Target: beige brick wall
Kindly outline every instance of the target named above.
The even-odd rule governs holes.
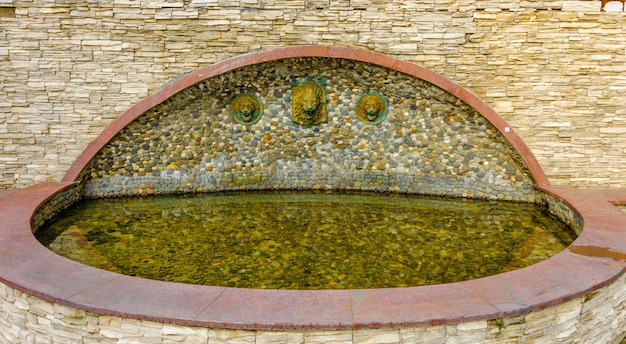
[[[419,64],[461,84],[496,109],[522,137],[540,162],[552,183],[592,187],[626,187],[626,28],[626,18],[622,12],[600,12],[599,2],[554,1],[458,0],[391,1],[373,0],[312,1],[250,0],[118,0],[107,2],[68,0],[0,0],[0,97],[0,188],[21,187],[45,180],[59,180],[78,155],[112,120],[134,104],[178,76],[214,62],[251,51],[290,45],[315,44],[348,46],[379,52]]]

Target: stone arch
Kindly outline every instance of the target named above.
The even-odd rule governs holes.
[[[504,172],[507,185],[502,190],[512,190],[522,188],[531,189],[535,186],[545,186],[550,185],[542,169],[526,145],[505,121],[490,107],[469,91],[438,74],[411,63],[399,60],[380,54],[363,50],[344,47],[334,47],[313,45],[288,47],[250,53],[234,57],[194,71],[168,83],[155,93],[135,105],[111,123],[84,151],[71,167],[63,178],[64,182],[77,182],[82,181],[88,167],[107,145],[111,145],[112,140],[133,122],[139,121],[158,106],[174,100],[195,86],[197,91],[207,88],[211,79],[264,64],[274,64],[291,59],[329,59],[365,65],[387,70],[424,82],[444,91],[452,100],[457,99],[468,106],[491,126],[493,136],[509,144],[512,149],[510,154],[520,172],[515,172],[510,176]],[[386,176],[394,180],[407,176],[404,187],[392,187],[381,191],[397,191],[415,193],[451,194],[450,190],[427,192],[423,189],[415,190],[407,185],[414,182],[417,171],[422,171],[425,167],[421,165],[408,167],[399,177],[395,174]],[[454,171],[451,177],[440,178],[432,176],[433,172],[426,171],[422,176],[427,184],[433,180],[442,184],[466,184],[476,182],[459,171]],[[478,197],[484,198],[494,184],[503,183],[499,174],[487,181],[484,173],[474,171],[481,176],[477,184],[486,184],[483,191],[477,193]],[[288,185],[284,188],[313,188],[336,187],[337,185],[324,184],[323,176],[316,184]],[[207,191],[204,186],[194,181],[188,189],[178,190],[165,190],[159,193],[196,191]],[[137,189],[131,194],[146,193],[142,185],[153,183],[144,178],[137,181]],[[375,171],[362,178],[368,179],[379,178],[375,166],[364,166]],[[350,178],[363,175],[363,167],[356,166],[357,171],[350,170]],[[203,176],[207,182],[214,182],[221,177]],[[338,185],[339,188],[359,188],[360,182],[357,186],[351,185]],[[451,193],[456,196],[466,196],[467,191]],[[529,179],[520,185],[520,174]],[[506,156],[497,158],[501,162],[510,158]],[[529,200],[524,195],[513,199]],[[132,170],[134,166],[125,166],[127,170]],[[458,189],[458,186],[451,185],[450,189]],[[219,187],[209,191],[220,191]],[[346,169],[341,169],[340,173],[344,173]],[[339,173],[336,169],[331,173]],[[213,168],[207,165],[206,169]]]

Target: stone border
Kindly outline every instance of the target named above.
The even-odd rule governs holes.
[[[110,124],[95,140],[91,142],[69,169],[62,180],[64,182],[76,182],[80,173],[101,149],[123,128],[146,111],[186,88],[207,79],[241,67],[287,58],[300,57],[323,57],[349,59],[373,64],[384,67],[416,77],[431,83],[463,101],[473,108],[489,121],[513,146],[521,156],[538,185],[549,185],[548,179],[537,161],[529,149],[507,123],[490,107],[476,96],[466,89],[436,73],[414,64],[369,51],[344,47],[337,47],[313,45],[286,47],[240,55],[197,70],[181,77],[164,86],[158,91],[132,107]]]
[[[0,202],[0,282],[20,291],[47,301],[99,314],[179,325],[219,328],[262,330],[325,330],[395,328],[417,326],[431,326],[514,317],[564,303],[609,285],[624,273],[626,266],[626,215],[611,203],[626,203],[626,192],[612,191],[588,191],[565,187],[544,187],[544,191],[574,208],[583,217],[584,227],[581,234],[569,248],[542,262],[522,269],[480,279],[441,285],[400,288],[352,290],[260,290],[193,285],[163,282],[126,276],[86,266],[54,254],[38,242],[32,234],[31,219],[38,209],[49,200],[76,187],[74,183],[57,182],[40,184],[5,195]]]

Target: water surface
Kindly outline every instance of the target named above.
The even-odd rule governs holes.
[[[159,280],[230,287],[288,289],[334,289],[400,287],[447,283],[488,276],[534,264],[561,251],[575,239],[573,231],[561,222],[547,215],[535,204],[435,198],[401,195],[276,192],[85,200],[75,205],[38,233],[38,239],[56,253],[85,264],[129,275]]]

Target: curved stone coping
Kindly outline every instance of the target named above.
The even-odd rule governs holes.
[[[349,59],[373,64],[401,72],[428,81],[460,99],[476,110],[498,129],[504,137],[508,139],[524,160],[538,185],[549,185],[549,182],[541,167],[529,149],[507,123],[494,110],[472,93],[464,88],[436,73],[409,62],[398,60],[385,55],[364,50],[345,47],[337,47],[312,45],[310,46],[294,46],[250,53],[233,57],[200,69],[185,75],[165,85],[154,94],[146,98],[132,107],[115,120],[94,140],[87,147],[73,164],[63,178],[64,182],[76,181],[80,173],[97,153],[124,127],[148,110],[188,87],[207,79],[242,67],[281,59],[299,57],[323,57]]]
[[[626,203],[626,192],[551,187],[544,189],[572,206],[584,217],[584,228],[578,239],[567,249],[547,260],[519,270],[470,281],[432,286],[363,290],[328,290],[312,291],[244,289],[169,283],[126,276],[86,266],[54,254],[38,242],[31,233],[30,219],[38,207],[57,193],[75,184],[71,183],[42,183],[10,194],[0,200],[0,281],[16,289],[45,300],[101,314],[185,325],[225,328],[278,330],[383,328],[438,325],[521,315],[579,297],[609,284],[621,275],[626,267],[626,215],[610,203]]]

